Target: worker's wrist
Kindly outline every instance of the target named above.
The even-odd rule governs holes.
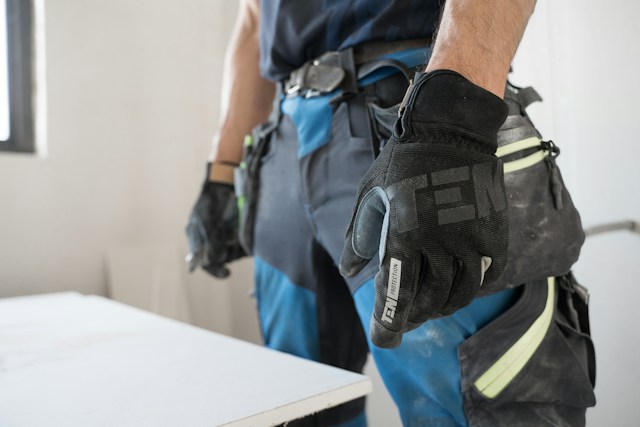
[[[238,165],[237,163],[219,160],[215,160],[215,161],[208,163],[208,173],[207,178],[208,182],[213,182],[234,185],[234,170]]]
[[[495,62],[487,65],[477,60],[471,61],[468,59],[469,55],[462,51],[458,51],[451,49],[447,49],[446,54],[441,51],[433,54],[429,60],[425,70],[428,73],[437,70],[441,70],[445,69],[457,72],[476,85],[492,93],[503,100],[506,81],[510,66],[509,61],[502,64]]]

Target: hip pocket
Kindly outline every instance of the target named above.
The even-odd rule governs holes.
[[[489,284],[482,290],[482,294],[488,294],[507,287],[511,287],[545,277],[566,275],[578,258],[585,238],[579,214],[564,183],[558,166],[555,159],[559,151],[553,143],[540,140],[536,135],[499,147],[497,154],[504,162],[504,176],[509,216],[509,245],[507,266],[498,280]]]
[[[517,286],[542,278],[567,274],[579,256],[584,237],[580,216],[563,181],[556,159],[561,150],[551,141],[543,141],[525,111],[529,103],[542,100],[532,88],[521,89],[508,84],[505,91],[505,97],[510,113],[498,134],[498,149],[496,154],[503,161],[510,229],[507,266],[501,276],[494,283],[487,283],[481,292],[482,296],[509,287]]]
[[[572,275],[563,276],[527,283],[519,300],[505,313],[463,343],[458,350],[461,372],[465,411],[470,426],[584,426],[586,408],[595,405],[594,385],[595,381],[595,356],[589,332],[586,289],[577,284]]]
[[[254,128],[251,134],[245,137],[242,162],[235,170],[235,191],[238,203],[239,221],[239,229],[238,234],[241,245],[248,255],[253,255],[255,218],[260,188],[260,169],[274,154],[277,144],[270,144],[272,134],[279,122],[279,115],[269,121]]]

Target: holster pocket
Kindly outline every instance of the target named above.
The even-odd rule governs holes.
[[[386,142],[391,136],[393,133],[393,128],[398,116],[398,111],[401,103],[385,108],[375,103],[368,103],[369,114],[371,119],[373,131],[380,144],[380,148],[382,148]]]
[[[273,119],[253,129],[252,133],[245,137],[242,162],[235,170],[234,182],[236,195],[238,203],[239,221],[239,241],[248,256],[253,254],[255,221],[260,185],[260,169],[273,131],[278,124]]]
[[[465,412],[470,426],[555,426],[584,426],[586,408],[596,405],[593,389],[595,382],[595,356],[589,332],[586,289],[576,283],[571,274],[556,278],[552,277],[525,284],[520,298],[509,310],[460,345],[458,350],[461,372]]]
[[[504,176],[510,227],[507,265],[499,279],[482,287],[480,295],[484,295],[545,277],[565,275],[578,258],[585,238],[579,214],[565,185],[556,158],[560,150],[553,142],[543,141],[540,135],[524,112],[525,104],[520,103],[512,88],[508,87],[505,98],[510,108],[510,114],[498,135],[498,149],[496,154],[504,163]]]
[[[398,112],[404,95],[410,83],[409,76],[399,73],[397,73],[391,76],[373,84],[369,87],[365,88],[366,102],[369,118],[371,124],[372,142],[378,146],[373,148],[376,156],[393,134],[394,125],[398,118]]]

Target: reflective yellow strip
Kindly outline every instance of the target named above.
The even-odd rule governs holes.
[[[495,398],[516,376],[524,367],[531,358],[543,340],[549,328],[553,317],[555,302],[555,278],[551,277],[548,280],[548,295],[544,310],[541,315],[537,318],[526,332],[485,372],[473,383],[481,394],[488,398]]]
[[[530,137],[525,139],[513,142],[503,146],[499,147],[496,152],[496,157],[501,157],[523,150],[541,145],[540,139],[536,137]]]
[[[545,159],[549,152],[541,150],[530,155],[504,164],[504,173],[512,172],[526,168],[532,166],[537,163]]]
[[[543,160],[548,155],[547,151],[540,150],[528,156],[512,161],[504,163],[504,173],[514,172],[531,166]],[[498,157],[502,157],[530,148],[541,146],[541,140],[534,136],[508,144],[497,148],[496,155]]]

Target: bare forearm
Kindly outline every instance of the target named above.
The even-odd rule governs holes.
[[[502,98],[509,68],[535,5],[535,0],[447,0],[431,58],[426,70],[449,69],[458,72],[474,83]]]
[[[250,132],[252,128],[267,119],[271,109],[275,88],[274,83],[262,78],[259,72],[259,46],[258,29],[259,21],[258,0],[243,1],[232,39],[226,54],[223,75],[221,103],[221,115],[218,129],[214,137],[210,160],[225,163],[239,163],[242,156],[242,143],[244,136]]]

